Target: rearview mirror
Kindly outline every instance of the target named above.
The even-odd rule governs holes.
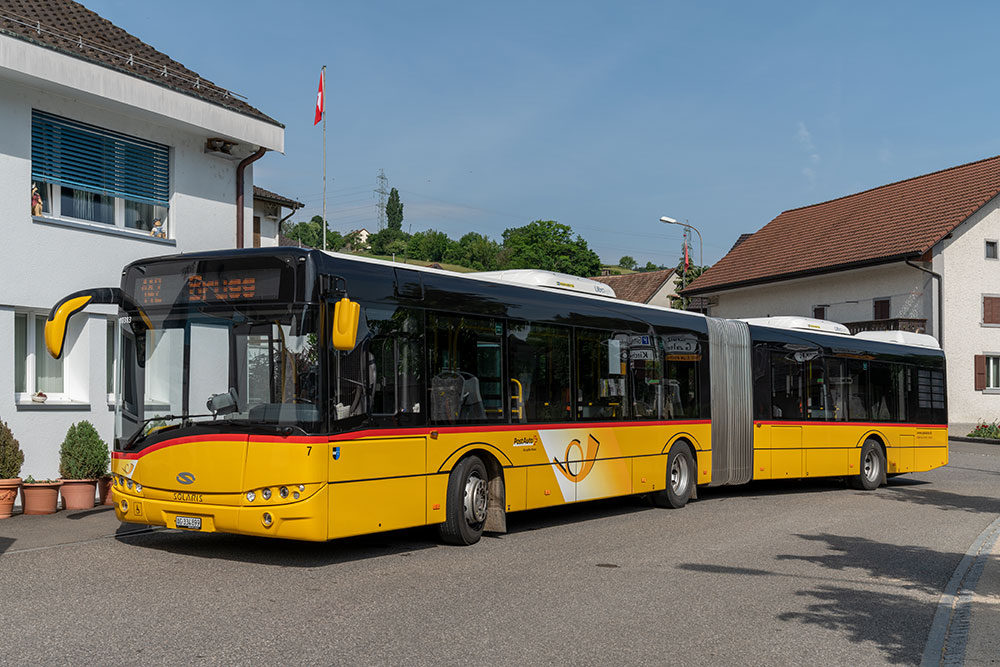
[[[360,315],[360,304],[353,302],[347,298],[343,298],[335,304],[332,329],[332,344],[335,349],[342,351],[350,351],[355,347]]]

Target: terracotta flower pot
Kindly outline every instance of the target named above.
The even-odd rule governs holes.
[[[0,519],[9,518],[12,514],[13,504],[21,483],[21,478],[14,478],[10,479],[0,479]]]
[[[111,489],[112,479],[111,475],[105,475],[98,479],[98,505],[113,505],[110,491]]]
[[[25,515],[36,515],[51,514],[57,512],[60,482],[22,483],[21,489],[23,510]]]
[[[68,510],[77,510],[90,509],[95,506],[95,499],[97,483],[97,479],[75,480],[77,479],[62,479],[61,491],[63,502],[63,509]]]

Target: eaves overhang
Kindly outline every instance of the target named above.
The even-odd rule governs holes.
[[[687,297],[707,295],[730,290],[808,277],[835,273],[848,270],[871,267],[917,259],[924,257],[927,253],[915,251],[891,256],[845,263],[781,274],[767,276],[749,280],[731,282],[699,288],[693,286],[679,291],[679,295]]]

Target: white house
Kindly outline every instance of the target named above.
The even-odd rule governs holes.
[[[284,222],[297,210],[303,208],[304,204],[295,200],[280,195],[255,185],[253,189],[253,228],[252,247],[270,247],[279,245],[279,233]],[[284,208],[290,209],[289,213],[282,217],[282,213]]]
[[[8,383],[0,395],[0,418],[8,423],[26,455],[22,475],[58,477],[58,448],[70,424],[89,419],[109,441],[113,433],[112,391],[115,309],[107,306],[89,306],[84,317],[72,322],[63,359],[54,362],[43,350],[42,325],[50,307],[61,297],[84,288],[119,285],[122,266],[144,256],[241,246],[253,231],[252,162],[268,151],[283,151],[283,126],[242,100],[71,0],[21,0],[0,3],[0,212],[3,242],[0,251],[4,280],[0,289],[0,377]],[[48,397],[42,404],[31,397],[40,391]]]
[[[707,297],[711,316],[728,317],[803,315],[844,323],[853,331],[907,329],[936,336],[946,352],[949,418],[955,435],[964,435],[975,421],[1000,419],[1000,201],[1000,157],[993,157],[782,213],[727,254],[684,291],[684,295]]]

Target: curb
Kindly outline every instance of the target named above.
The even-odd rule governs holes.
[[[949,440],[960,442],[995,445],[1000,445],[1000,439],[967,437],[949,436]]]

